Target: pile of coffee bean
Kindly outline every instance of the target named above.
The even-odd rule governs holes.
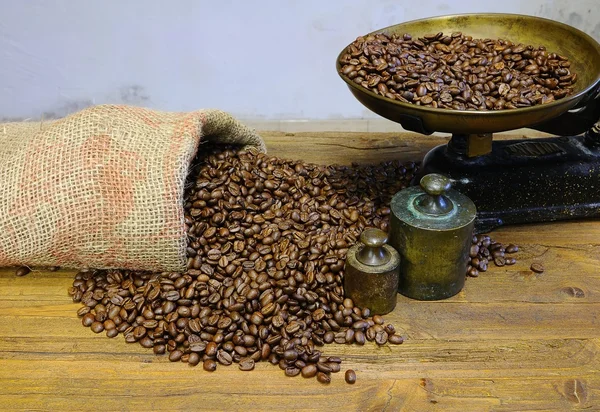
[[[506,246],[498,242],[496,242],[487,235],[477,235],[472,237],[472,245],[469,254],[469,262],[467,268],[467,276],[472,277],[478,277],[481,272],[486,272],[488,268],[488,264],[493,261],[496,266],[501,267],[507,265],[514,265],[517,258],[505,256],[508,254],[513,254],[519,251],[518,245],[510,244]]]
[[[198,162],[199,166],[192,175],[185,199],[186,222],[189,239],[187,272],[157,274],[128,271],[82,271],[78,273],[70,291],[74,301],[85,304],[79,311],[83,325],[113,338],[122,332],[127,342],[137,342],[159,354],[169,353],[169,359],[195,365],[202,362],[204,369],[211,371],[222,365],[237,363],[241,370],[252,370],[256,361],[268,361],[281,367],[287,376],[316,377],[320,382],[329,383],[331,374],[340,371],[340,358],[324,356],[318,347],[331,343],[364,345],[368,340],[380,345],[403,343],[403,337],[379,315],[371,316],[370,309],[355,307],[351,299],[344,298],[343,277],[346,252],[357,240],[364,229],[371,226],[387,229],[391,196],[408,185],[416,169],[415,163],[390,162],[368,167],[322,166],[282,160],[252,151],[215,150],[202,150],[211,154]],[[347,375],[350,383],[356,379],[352,372]]]
[[[289,376],[315,377],[322,383],[330,382],[331,374],[340,371],[341,359],[324,355],[319,348],[330,343],[364,345],[367,341],[382,345],[403,343],[403,337],[379,315],[372,316],[369,308],[360,308],[344,296],[343,279],[346,253],[367,226],[388,229],[390,197],[409,184],[418,166],[413,163],[386,162],[376,166],[320,166],[270,157],[252,150],[236,151],[231,148],[205,148],[206,155],[191,174],[185,197],[185,220],[188,236],[188,270],[184,273],[154,273],[112,270],[85,270],[78,273],[69,292],[74,301],[85,304],[78,312],[84,326],[113,338],[122,332],[127,342],[136,342],[158,354],[168,353],[170,361],[198,365],[201,361],[205,370],[214,371],[218,366],[236,363],[241,370],[252,370],[257,361],[268,361],[279,366]],[[356,373],[350,370],[344,376],[348,383],[356,382]]]
[[[543,46],[536,47],[512,42],[508,40],[476,39],[458,32],[447,35],[441,32],[415,39],[409,34],[388,36],[384,33],[358,37],[340,58],[340,73],[359,85],[389,99],[428,107],[461,110],[493,110],[512,109],[549,103],[573,93],[573,86],[577,80],[577,74],[570,71],[571,63],[567,57],[550,52]]]

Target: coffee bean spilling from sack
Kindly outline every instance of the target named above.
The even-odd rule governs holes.
[[[415,39],[407,33],[402,36],[379,34],[358,37],[346,50],[340,60],[342,74],[357,84],[389,99],[428,107],[461,110],[502,110],[546,104],[571,94],[578,75],[570,71],[570,62],[567,57],[548,52],[544,46],[535,47],[530,45],[516,44],[506,40],[474,39],[459,32],[448,35],[440,33]]]
[[[369,309],[355,307],[351,299],[344,298],[343,282],[344,262],[348,248],[356,242],[364,228],[375,226],[387,230],[390,210],[387,206],[393,194],[407,186],[416,168],[414,163],[385,162],[377,166],[320,166],[278,159],[254,152],[215,149],[192,174],[185,201],[186,221],[189,237],[188,270],[185,274],[169,273],[156,274],[127,271],[83,271],[78,273],[70,291],[74,301],[85,304],[78,312],[84,326],[110,337],[123,333],[127,342],[137,342],[159,354],[169,353],[169,360],[186,362],[193,366],[202,363],[205,370],[214,371],[218,365],[237,363],[241,371],[253,370],[256,361],[268,361],[279,366],[287,376],[316,377],[319,382],[329,383],[331,374],[340,371],[340,358],[327,357],[317,348],[330,343],[364,345],[368,340],[380,345],[403,343],[403,337],[380,316],[371,316]]]

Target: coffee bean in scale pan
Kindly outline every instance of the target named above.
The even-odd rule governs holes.
[[[544,46],[518,44],[502,39],[475,39],[463,33],[440,33],[416,39],[409,34],[389,36],[383,33],[358,37],[346,50],[340,58],[341,74],[358,85],[386,98],[416,105],[442,109],[487,111],[513,109],[551,103],[573,93],[573,87],[577,81],[577,73],[571,72],[571,63],[568,58],[547,50]]]

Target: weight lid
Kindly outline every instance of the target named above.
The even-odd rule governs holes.
[[[434,230],[450,230],[465,226],[472,222],[476,215],[476,208],[473,202],[466,196],[451,188],[452,181],[446,176],[434,173],[426,175],[420,179],[420,186],[413,186],[400,191],[392,198],[391,211],[395,217],[409,225],[420,228]]]
[[[414,199],[414,205],[415,209],[422,213],[434,216],[438,216],[445,215],[451,212],[454,208],[452,201],[445,196],[446,192],[451,188],[451,180],[444,176],[439,174],[428,174],[421,178],[420,183],[420,187],[426,192]]]
[[[387,242],[388,238],[386,233],[379,229],[373,228],[367,228],[361,233],[360,240],[363,246],[356,254],[356,259],[361,263],[368,266],[378,266],[387,264],[391,258],[390,252],[383,247]]]

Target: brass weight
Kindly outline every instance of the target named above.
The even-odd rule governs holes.
[[[401,254],[399,289],[400,293],[411,298],[421,300],[436,300],[448,298],[458,293],[464,286],[466,271],[477,208],[469,198],[452,189],[450,179],[440,174],[428,174],[421,179],[420,186],[410,187],[399,192],[393,198],[391,204],[390,243]]]
[[[399,274],[398,270],[400,257],[397,251],[387,244],[387,233],[375,228],[367,228],[361,233],[360,241],[349,249],[347,253],[344,280],[345,295],[353,300],[354,304],[360,307],[370,308],[372,314],[382,315],[391,312],[395,307],[397,298]]]

